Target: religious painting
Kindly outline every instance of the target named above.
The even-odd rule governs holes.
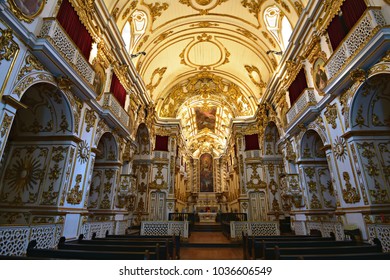
[[[217,108],[216,107],[213,107],[209,108],[195,108],[196,121],[198,130],[199,131],[206,128],[211,130],[212,131],[216,130],[215,129],[216,117],[216,112]]]
[[[104,92],[105,83],[106,79],[105,79],[106,77],[104,68],[102,67],[100,63],[94,63],[95,76],[94,79],[93,86],[95,91],[98,96],[98,100]]]
[[[206,153],[201,155],[200,160],[200,192],[212,192],[214,191],[213,184],[213,159],[211,154]]]
[[[13,12],[15,13],[17,17],[28,22],[31,22],[35,17],[39,15],[42,10],[44,6],[45,2],[44,0],[9,0],[9,2]]]
[[[319,57],[315,62],[313,67],[313,71],[314,83],[316,88],[320,93],[324,89],[327,84],[328,79],[324,68],[325,62],[323,58],[321,57]]]

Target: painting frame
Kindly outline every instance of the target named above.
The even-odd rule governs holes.
[[[313,64],[312,73],[314,86],[318,93],[322,94],[324,93],[323,89],[327,86],[328,80],[328,78],[325,69],[326,60],[323,56],[319,55],[315,60]]]
[[[45,5],[46,1],[44,0],[24,0],[26,1],[18,0],[8,0],[9,5],[11,10],[18,19],[30,23],[41,13]]]

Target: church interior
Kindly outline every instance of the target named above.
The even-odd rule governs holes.
[[[3,0],[0,6],[0,258],[145,259],[273,259],[277,258],[390,259],[390,109],[390,41],[390,0],[77,0]]]

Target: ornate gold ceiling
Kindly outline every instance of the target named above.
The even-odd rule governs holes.
[[[223,151],[230,132],[231,120],[236,119],[245,119],[253,116],[269,81],[276,69],[281,56],[265,53],[269,50],[282,51],[281,47],[267,28],[264,19],[264,11],[268,8],[276,5],[294,28],[302,9],[308,1],[288,0],[169,0],[162,1],[146,0],[135,1],[123,0],[105,0],[107,8],[117,23],[119,30],[122,31],[127,21],[131,21],[140,11],[147,15],[147,28],[141,37],[132,40],[136,43],[130,46],[130,53],[145,51],[147,55],[136,57],[133,61],[155,105],[159,119],[168,122],[174,119],[180,119],[184,136],[188,147],[195,155],[207,150],[217,155]]]

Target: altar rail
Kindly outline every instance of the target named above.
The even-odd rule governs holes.
[[[309,235],[311,230],[316,230],[320,231],[322,236],[325,237],[330,237],[332,232],[333,234],[334,232],[336,240],[344,240],[345,236],[343,226],[341,222],[323,221],[296,221],[292,223],[292,226],[294,230],[296,235]]]
[[[101,238],[105,237],[107,230],[109,235],[110,234],[116,234],[118,233],[114,233],[115,226],[115,222],[113,221],[108,221],[106,222],[87,222],[82,225],[82,229],[81,233],[84,235],[84,239],[91,239],[93,234],[96,233],[96,237]],[[125,233],[120,233],[123,234]]]
[[[242,240],[242,234],[248,234],[248,236],[267,236],[280,235],[279,222],[250,222],[230,221],[230,236],[231,240]]]
[[[374,238],[378,238],[381,242],[383,250],[383,252],[390,252],[390,224],[367,224],[368,236],[370,243]]]
[[[32,240],[37,240],[37,248],[44,249],[54,248],[57,244],[62,234],[63,230],[63,224],[42,224],[44,225],[16,226],[0,226],[0,255],[17,256],[25,255],[28,243]]]
[[[84,57],[76,45],[64,30],[57,20],[54,18],[44,18],[41,30],[39,36],[46,39],[61,53],[63,57],[67,59],[72,66],[88,83],[92,85],[95,77],[95,73],[92,67],[89,63]]]
[[[141,224],[141,230],[140,235],[144,235],[165,236],[174,235],[178,236],[179,235],[183,238],[187,239],[189,236],[189,222],[187,221],[142,221]]]

